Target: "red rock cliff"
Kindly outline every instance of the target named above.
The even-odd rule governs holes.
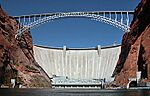
[[[131,27],[131,31],[128,33],[124,34],[123,38],[122,43],[121,53],[116,67],[113,75],[115,76],[115,83],[119,86],[126,86],[128,82],[128,78],[136,78],[136,73],[137,71],[141,71],[141,81],[150,82],[150,0],[141,0],[141,1],[135,10],[134,17],[132,22],[130,26]]]
[[[25,32],[21,40],[17,40],[16,41],[15,36],[19,27],[19,25],[15,19],[11,17],[10,17],[3,11],[1,7],[0,8],[0,86],[3,85],[11,86],[10,81],[12,78],[16,79],[16,83],[20,83],[25,87],[50,87],[50,80],[46,74],[44,72],[38,65],[35,60],[33,56],[32,42],[32,38],[29,32]]]

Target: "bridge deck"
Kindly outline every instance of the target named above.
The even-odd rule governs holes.
[[[83,13],[87,14],[85,13],[96,14],[100,14],[107,13],[105,14],[112,13],[116,14],[114,13],[118,14],[117,13],[127,14],[125,13],[132,14],[135,12],[133,11],[88,11],[86,12],[58,12],[54,13],[52,12],[48,13],[36,14],[24,15],[16,16],[12,16],[17,19],[18,18],[25,18],[23,17],[27,18],[37,16],[35,17],[46,16],[50,16],[63,13]]]

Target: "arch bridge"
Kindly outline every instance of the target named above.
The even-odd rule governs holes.
[[[22,33],[28,29],[30,29],[35,28],[35,27],[45,23],[50,22],[57,19],[69,17],[70,18],[75,17],[79,17],[90,18],[90,19],[105,23],[111,25],[120,29],[124,31],[125,32],[129,32],[130,30],[130,26],[129,26],[131,22],[133,15],[134,12],[132,11],[93,11],[89,12],[61,12],[51,13],[35,14],[28,15],[14,16],[14,17],[20,24],[20,29],[18,30],[18,34],[16,35],[21,35]]]

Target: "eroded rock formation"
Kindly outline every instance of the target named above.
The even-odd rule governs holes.
[[[141,0],[141,1],[135,10],[134,17],[132,22],[130,26],[131,27],[131,31],[128,33],[124,34],[123,38],[122,43],[121,53],[116,67],[113,75],[116,76],[115,79],[115,83],[119,86],[126,86],[128,82],[128,78],[136,78],[136,73],[137,71],[141,71],[141,82],[150,82],[150,0]]]
[[[21,39],[17,40],[15,38],[16,33],[18,28],[19,28],[19,24],[17,22],[14,18],[9,16],[3,11],[1,7],[0,8],[0,86],[3,85],[11,86],[10,81],[12,78],[16,79],[16,83],[20,83],[25,87],[50,87],[50,80],[48,77],[40,67],[39,67],[34,58],[33,55],[32,36],[31,38],[30,32],[25,32],[22,37]]]

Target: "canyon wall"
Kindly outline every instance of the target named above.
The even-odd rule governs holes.
[[[8,16],[2,9],[0,6],[0,86],[9,86],[11,87],[10,81],[12,80],[10,79],[16,79],[16,84],[21,84],[25,87],[50,87],[50,80],[43,70],[36,62],[33,56],[33,51],[32,38],[29,31],[28,31],[23,34],[21,39],[16,40],[15,36],[19,27],[19,25],[17,21],[12,17]]]
[[[128,79],[131,78],[136,78],[136,72],[141,71],[141,82],[150,82],[150,0],[141,0],[141,1],[137,7],[136,7],[134,15],[133,20],[130,26],[131,27],[131,31],[129,33],[125,33],[123,37],[121,51],[117,65],[113,74],[114,77],[115,75],[115,84],[119,86],[126,86],[129,81]]]

